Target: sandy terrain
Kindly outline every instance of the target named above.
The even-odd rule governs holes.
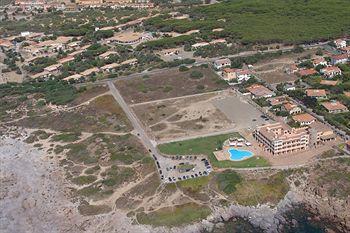
[[[206,134],[223,130],[232,129],[235,125],[214,105],[215,101],[225,98],[230,92],[216,92],[214,93],[210,93],[192,96],[184,98],[178,98],[160,101],[155,101],[148,103],[134,105],[133,109],[142,122],[148,129],[157,141],[168,140],[189,136]]]

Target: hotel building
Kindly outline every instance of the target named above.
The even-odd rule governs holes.
[[[274,155],[276,155],[294,152],[305,150],[309,147],[309,134],[306,128],[292,128],[286,124],[278,122],[273,124],[265,125],[257,127],[253,134],[254,138],[258,141],[260,146],[264,148],[264,150]]]

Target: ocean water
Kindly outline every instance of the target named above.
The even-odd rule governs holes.
[[[343,230],[339,230],[339,225],[326,219],[322,219],[315,215],[311,213],[303,206],[296,206],[293,210],[286,212],[284,216],[287,222],[280,226],[279,233],[327,233],[331,232],[338,233],[348,233]],[[254,226],[244,219],[240,218],[233,218],[227,222],[223,222],[223,226],[217,227],[213,229],[212,233],[266,233],[264,230]],[[210,233],[208,232],[202,232],[205,233]]]

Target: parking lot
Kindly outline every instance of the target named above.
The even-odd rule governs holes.
[[[213,170],[209,162],[205,157],[201,156],[195,156],[191,155],[185,156],[180,156],[166,157],[162,156],[157,158],[154,154],[153,157],[156,161],[157,166],[160,176],[161,180],[166,183],[171,183],[183,180],[195,178],[202,176],[207,176]]]
[[[253,129],[260,125],[270,123],[269,119],[264,116],[265,115],[241,97],[235,96],[230,96],[232,97],[227,97],[223,99],[217,100],[214,101],[214,105],[222,111],[226,116],[229,119],[235,124],[235,129],[239,131],[245,129]]]

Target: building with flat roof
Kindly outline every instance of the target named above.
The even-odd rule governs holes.
[[[219,59],[214,61],[214,66],[216,69],[220,69],[222,68],[231,66],[231,60],[227,58],[222,58],[224,59]]]
[[[306,150],[309,145],[309,134],[306,128],[292,128],[286,124],[279,122],[274,123],[257,127],[253,134],[254,137],[258,142],[261,147],[263,147],[264,151],[271,153],[272,155],[276,155]]]

